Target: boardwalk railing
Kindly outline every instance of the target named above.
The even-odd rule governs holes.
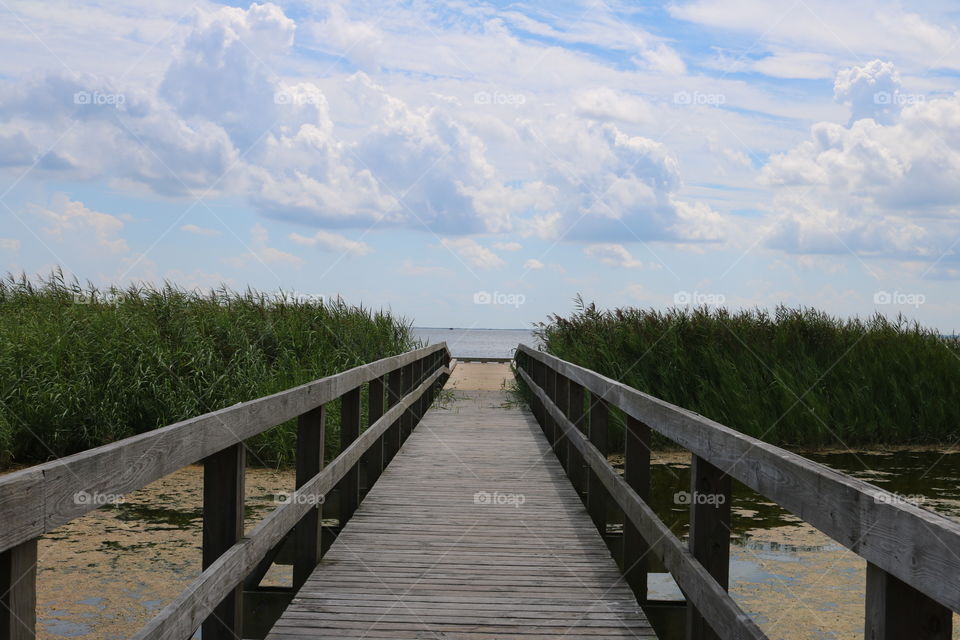
[[[517,374],[531,391],[533,411],[574,485],[580,490],[599,532],[606,534],[607,507],[611,502],[624,513],[622,554],[625,578],[642,604],[647,601],[646,587],[649,554],[659,557],[687,598],[687,639],[758,639],[766,637],[728,594],[730,530],[731,479],[735,479],[808,522],[867,561],[865,635],[868,640],[950,640],[953,611],[960,611],[960,524],[911,503],[893,494],[643,393],[587,369],[521,345],[516,354]],[[647,505],[650,483],[650,446],[651,429],[692,453],[689,541],[685,546]],[[625,415],[625,465],[623,478],[607,463],[610,412],[615,407]]]
[[[360,498],[360,465],[364,468],[367,488],[372,485],[426,411],[451,371],[451,357],[445,342],[367,364],[286,391],[233,406],[77,454],[0,477],[0,639],[25,640],[35,638],[37,537],[103,505],[108,498],[129,493],[185,466],[202,461],[204,466],[202,557],[203,570],[197,579],[134,637],[144,640],[187,640],[201,627],[204,640],[244,638],[242,618],[244,584],[255,587],[288,536],[293,537],[293,591],[297,590],[319,563],[323,542],[320,507],[327,492],[337,489],[341,525],[351,516]],[[244,536],[244,440],[294,418],[298,419],[295,492]],[[324,468],[324,426],[326,405],[340,399],[340,453]],[[361,432],[361,389],[367,385],[368,427]]]

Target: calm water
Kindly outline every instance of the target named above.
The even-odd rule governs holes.
[[[454,357],[512,357],[514,351],[519,343],[534,345],[538,343],[530,330],[510,329],[506,330],[494,329],[433,328],[425,327],[414,327],[413,331],[417,338],[429,344],[433,344],[445,341]]]

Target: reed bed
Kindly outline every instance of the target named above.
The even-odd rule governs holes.
[[[362,364],[409,350],[415,346],[409,322],[390,313],[345,304],[342,300],[329,301],[309,300],[251,290],[236,292],[224,287],[203,293],[183,290],[171,284],[104,289],[68,281],[57,271],[47,278],[34,281],[21,274],[0,281],[0,464],[31,464],[97,446],[240,402],[267,395]],[[290,462],[295,448],[294,424],[285,424],[248,442],[254,460],[274,465]],[[338,412],[334,406],[328,412],[327,433],[332,452],[338,443]]]
[[[747,434],[778,445],[802,448],[916,444],[955,444],[960,435],[960,341],[899,316],[840,319],[811,308],[778,308],[772,313],[760,309],[733,311],[721,308],[673,308],[663,311],[630,308],[601,310],[579,298],[576,310],[568,317],[552,316],[536,330],[548,353],[596,371],[652,395],[697,412]]]

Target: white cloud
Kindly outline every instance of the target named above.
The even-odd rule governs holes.
[[[361,241],[355,241],[338,234],[321,230],[308,237],[297,233],[292,233],[288,236],[293,242],[305,246],[315,247],[325,251],[341,253],[357,256],[363,256],[373,252],[373,247]]]
[[[489,249],[481,245],[474,240],[469,238],[445,238],[441,241],[443,246],[457,254],[471,266],[483,269],[491,269],[503,267],[505,263],[499,256]]]
[[[901,83],[899,75],[892,63],[879,60],[874,60],[864,65],[843,69],[837,74],[834,86],[834,93],[836,101],[851,104],[851,122],[866,118],[871,118],[882,124],[891,124],[900,112],[899,93]]]
[[[187,224],[180,227],[182,231],[196,235],[208,237],[216,237],[222,235],[222,232],[216,229],[205,228],[192,224]]]
[[[640,261],[636,260],[628,250],[622,245],[618,244],[607,243],[605,244],[593,244],[584,248],[584,253],[589,256],[596,258],[606,265],[625,268],[643,268],[644,264]]]
[[[576,114],[589,118],[600,120],[611,120],[629,123],[649,123],[652,119],[651,109],[648,103],[641,98],[617,92],[607,86],[579,91],[575,96]]]
[[[531,258],[527,260],[524,264],[524,269],[531,270],[539,270],[545,268],[546,265],[542,262],[540,260]]]
[[[81,202],[70,200],[68,195],[56,192],[51,199],[50,207],[31,205],[27,208],[32,214],[42,219],[47,224],[42,228],[43,232],[60,240],[67,239],[76,246],[106,250],[111,253],[123,253],[129,251],[126,240],[119,236],[125,222],[118,217],[89,209]]]
[[[20,241],[16,239],[0,238],[0,250],[4,250],[15,251],[19,250],[21,245]]]
[[[504,251],[517,251],[523,248],[522,244],[518,242],[494,242],[492,245],[493,248]]]
[[[249,247],[250,251],[235,257],[227,258],[223,261],[232,267],[241,268],[254,264],[269,265],[277,263],[284,264],[297,268],[303,264],[303,259],[297,256],[273,247],[269,246],[269,233],[265,227],[258,223],[251,228],[251,241]]]

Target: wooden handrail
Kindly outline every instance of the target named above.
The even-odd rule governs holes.
[[[0,552],[32,539],[103,505],[97,496],[120,496],[141,488],[166,475],[314,409],[373,379],[434,353],[446,351],[446,343],[441,343],[363,365],[268,396],[241,403],[92,449],[0,477],[0,519],[5,525],[0,531]],[[91,496],[89,500],[76,500],[77,495]]]
[[[243,403],[41,465],[0,477],[0,516],[6,523],[0,531],[0,638],[31,640],[35,637],[37,536],[105,504],[99,497],[119,497],[187,465],[204,462],[204,568],[199,578],[148,624],[136,637],[187,640],[202,623],[204,639],[236,638],[242,631],[241,607],[244,583],[300,522],[305,524],[296,537],[296,575],[301,578],[315,567],[321,551],[318,503],[339,482],[342,494],[359,491],[358,468],[362,458],[379,450],[379,468],[367,477],[372,480],[403,440],[454,366],[445,342],[383,359],[276,394]],[[298,417],[298,468],[298,486],[290,501],[271,512],[247,537],[243,536],[244,440]],[[343,417],[352,433],[342,452],[323,469],[323,417],[326,403],[349,395]],[[371,425],[360,435],[360,387],[368,383],[381,397],[370,401]],[[384,412],[384,379],[391,380],[390,408]]]
[[[719,637],[755,640],[767,640],[766,636],[654,512],[611,466],[604,455],[577,428],[573,423],[526,371],[519,367],[518,373],[561,431],[561,437],[574,447],[605,488],[607,493],[617,504],[647,542],[651,551],[658,555],[688,598],[704,616],[713,628],[723,630]]]
[[[224,554],[134,636],[134,640],[183,640],[189,637],[220,601],[230,593],[272,548],[276,546],[283,538],[317,502],[353,469],[362,456],[394,423],[402,414],[419,401],[441,376],[450,374],[445,366],[437,370],[368,428],[319,473],[291,495],[290,500],[268,514],[249,534]]]
[[[597,373],[521,344],[517,359],[523,380],[543,390],[525,370],[525,358],[590,391],[591,403],[598,399],[624,412],[629,419],[635,420],[691,452],[695,457],[769,498],[868,561],[867,606],[868,637],[898,638],[903,637],[949,638],[950,611],[960,611],[960,523],[906,501],[890,492],[734,430],[702,416],[649,395]],[[935,630],[928,635],[871,635],[876,628],[889,628],[895,619]],[[623,493],[623,487],[618,482],[608,488],[614,499]],[[556,406],[547,409],[551,420],[557,423]],[[568,432],[572,443],[579,432]],[[940,629],[946,624],[946,637]]]

